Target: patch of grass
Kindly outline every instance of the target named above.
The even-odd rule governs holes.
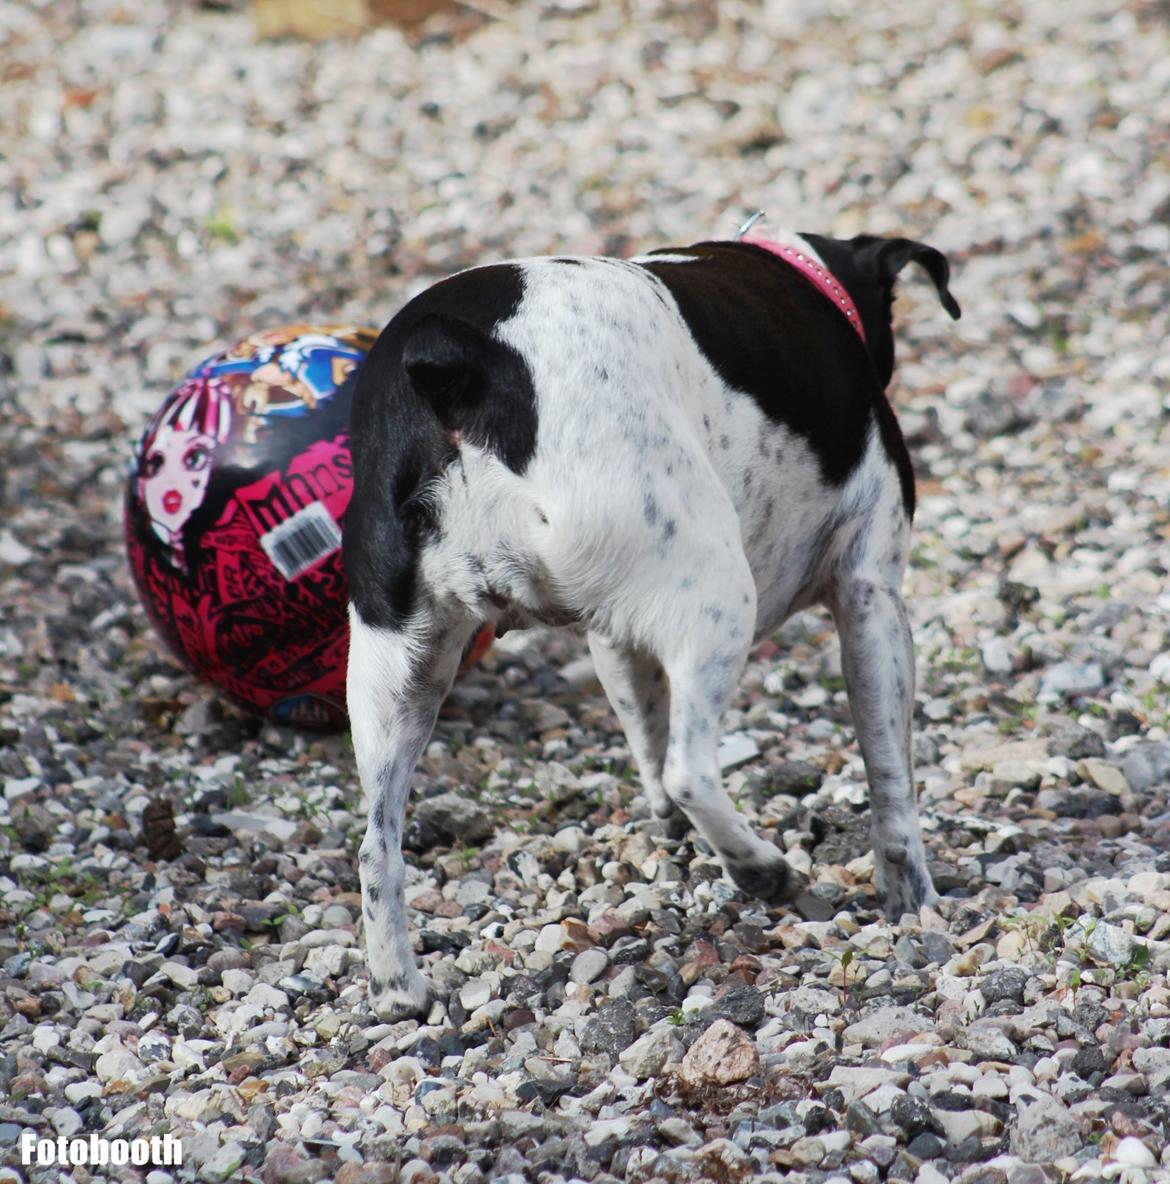
[[[234,779],[232,784],[225,792],[225,801],[230,810],[247,805],[250,801],[246,781],[243,776],[237,775]]]
[[[1133,980],[1140,986],[1147,985],[1149,980],[1148,968],[1151,957],[1151,952],[1149,946],[1142,944],[1136,945],[1129,960],[1121,967],[1121,971],[1124,976]]]
[[[72,858],[67,856],[57,863],[17,873],[17,883],[33,894],[32,909],[48,908],[53,897],[59,894],[67,895],[83,905],[90,906],[110,895],[108,882],[93,871],[78,873],[73,867]]]
[[[228,245],[237,245],[240,241],[240,235],[235,225],[231,209],[226,206],[220,206],[207,218],[204,224],[204,231],[209,240],[222,242]]]
[[[282,913],[274,916],[271,923],[273,927],[279,927],[286,920],[293,918],[299,918],[302,914],[302,909],[294,902],[289,904],[286,910]]]

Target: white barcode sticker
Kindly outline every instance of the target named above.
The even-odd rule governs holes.
[[[284,578],[291,581],[340,548],[342,537],[338,526],[322,502],[313,502],[262,536],[260,542],[265,552]]]

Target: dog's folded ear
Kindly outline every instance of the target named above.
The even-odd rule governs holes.
[[[410,330],[402,348],[402,364],[414,389],[431,405],[442,422],[454,427],[455,412],[478,400],[484,385],[484,363],[492,342],[481,331],[464,321],[441,314],[429,314],[420,318]]]
[[[398,358],[410,390],[401,394],[416,396],[448,433],[459,432],[466,441],[489,449],[515,472],[523,472],[534,451],[536,435],[536,401],[530,373],[521,355],[509,344],[467,320],[437,311],[421,316],[406,328]]]
[[[958,303],[949,290],[950,268],[946,257],[938,250],[920,242],[905,238],[875,238],[871,236],[859,236],[853,240],[857,248],[856,253],[859,263],[867,264],[880,279],[891,284],[904,267],[911,262],[917,263],[927,272],[935,287],[942,305],[952,319],[957,320],[962,315]]]

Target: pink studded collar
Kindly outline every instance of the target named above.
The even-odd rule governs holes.
[[[861,319],[853,300],[845,289],[819,260],[806,249],[787,243],[780,243],[757,237],[749,236],[737,240],[766,250],[778,256],[803,275],[839,308],[864,342],[865,334]]]

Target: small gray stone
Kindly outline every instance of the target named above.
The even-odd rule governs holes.
[[[322,928],[338,928],[353,925],[353,915],[345,905],[333,904],[325,908],[322,914],[321,923]]]
[[[634,1008],[632,1004],[623,999],[609,1002],[600,1007],[595,1015],[586,1023],[581,1039],[581,1048],[587,1052],[605,1052],[614,1060],[634,1041],[636,1033]]]
[[[662,1120],[657,1127],[657,1132],[662,1138],[664,1142],[671,1146],[698,1146],[703,1140],[690,1125],[681,1117],[671,1117]]]
[[[884,1044],[895,1038],[932,1031],[935,1027],[934,1020],[915,1011],[911,1008],[902,1006],[881,1006],[865,1014],[858,1020],[845,1028],[843,1038],[848,1043],[859,1043],[867,1047],[876,1047]]]
[[[1012,1061],[1018,1051],[1014,1043],[995,1024],[977,1023],[967,1027],[960,1035],[960,1043],[979,1058],[994,1061]]]
[[[177,986],[184,990],[192,990],[198,983],[198,972],[193,968],[175,961],[165,961],[160,968],[160,973],[168,978]]]
[[[622,1067],[639,1081],[659,1075],[668,1062],[679,1060],[683,1051],[680,1039],[670,1027],[663,1025],[649,1030],[621,1053],[619,1059]]]
[[[73,1136],[81,1129],[83,1122],[80,1114],[71,1107],[48,1107],[43,1113],[48,1117],[57,1135],[68,1138]]]
[[[724,1018],[739,1026],[750,1030],[756,1028],[763,1022],[765,1015],[765,1002],[763,994],[756,987],[749,985],[739,985],[731,988],[715,1001],[710,1014],[711,1019]]]
[[[922,935],[921,944],[923,953],[928,962],[932,964],[941,964],[947,962],[955,953],[954,945],[946,934],[937,930],[925,930]]]
[[[903,1094],[894,1098],[890,1108],[890,1115],[897,1126],[912,1140],[925,1131],[935,1135],[941,1133],[942,1128],[927,1102],[919,1097]]]
[[[1085,938],[1085,946],[1095,959],[1101,962],[1120,967],[1130,963],[1139,944],[1136,939],[1119,926],[1104,922],[1097,922]]]
[[[1095,662],[1085,662],[1063,661],[1055,664],[1047,669],[1041,678],[1039,692],[1039,698],[1046,699],[1070,698],[1079,695],[1091,694],[1102,689],[1105,684],[1105,674],[1100,664]]]
[[[1029,975],[1019,967],[1006,967],[989,973],[980,985],[980,989],[987,1004],[1009,1001],[1022,1004]]]
[[[409,829],[418,828],[428,829],[437,835],[439,841],[447,844],[456,843],[466,846],[481,842],[492,834],[495,828],[491,813],[462,793],[448,792],[418,802],[414,807]]]
[[[1123,772],[1130,787],[1135,793],[1142,794],[1157,786],[1170,783],[1170,741],[1150,741],[1138,744],[1127,753],[1123,765]]]
[[[221,1184],[234,1176],[244,1162],[247,1152],[245,1147],[235,1142],[227,1142],[209,1158],[204,1161],[199,1170],[199,1178],[211,1184]]]
[[[581,951],[574,959],[571,966],[569,976],[571,981],[578,984],[590,984],[602,975],[609,964],[609,958],[605,951],[597,947],[593,947]]]
[[[1067,757],[1072,760],[1104,757],[1106,753],[1106,745],[1100,735],[1088,728],[1075,724],[1070,724],[1059,731],[1048,741],[1047,750],[1050,755]]]
[[[459,994],[459,1001],[469,1014],[490,1001],[491,997],[491,987],[484,979],[471,979],[461,987]]]
[[[1013,669],[1013,650],[1009,641],[1002,637],[991,637],[980,646],[980,654],[984,667],[990,674],[1003,676],[1011,674]]]
[[[1074,1154],[1085,1145],[1085,1133],[1080,1124],[1064,1106],[1052,1099],[1044,1097],[1026,1106],[1011,1128],[1010,1143],[1012,1152],[1028,1163],[1049,1163],[1062,1156]]]

